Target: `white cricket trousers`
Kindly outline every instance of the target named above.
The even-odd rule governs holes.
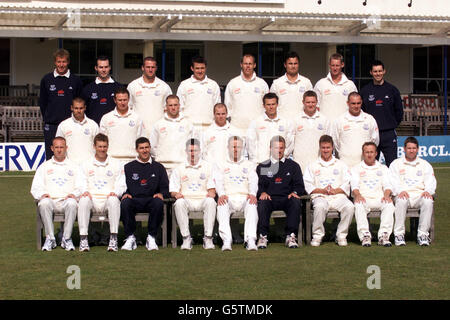
[[[76,219],[78,206],[77,202],[74,198],[69,198],[65,200],[62,199],[58,201],[56,201],[50,198],[45,198],[39,201],[38,206],[39,211],[44,227],[45,234],[51,238],[55,240],[54,232],[53,217],[53,213],[64,213],[65,218],[63,235],[64,239],[70,239],[72,234],[73,225]]]
[[[108,212],[108,219],[110,227],[110,233],[114,233],[117,234],[118,232],[120,217],[120,201],[117,197],[111,196],[106,199],[92,199],[92,200],[88,197],[83,197],[79,200],[78,211],[78,221],[79,231],[81,236],[88,236],[88,230],[91,213],[91,210],[102,213]]]
[[[395,212],[394,235],[405,235],[405,225],[406,213],[408,208],[419,208],[420,210],[419,223],[417,233],[417,237],[424,235],[429,236],[429,230],[431,225],[431,221],[434,201],[431,199],[424,198],[420,196],[410,196],[410,199],[401,199],[397,197],[395,204]]]
[[[314,239],[321,239],[324,237],[325,233],[324,223],[326,219],[329,210],[337,210],[340,214],[340,222],[339,222],[336,234],[337,239],[346,239],[348,233],[348,229],[352,221],[354,212],[354,205],[346,196],[342,195],[337,197],[335,196],[324,198],[326,197],[318,197],[312,200],[314,216],[313,220],[312,233]]]
[[[380,226],[378,232],[378,238],[380,238],[385,231],[390,237],[393,229],[394,219],[394,211],[395,209],[393,203],[382,202],[381,200],[373,199],[366,199],[366,203],[355,203],[355,218],[357,226],[357,232],[358,236],[361,241],[366,233],[370,233],[369,228],[369,224],[367,216],[371,209],[381,211],[380,222]]]
[[[232,234],[230,226],[230,216],[234,213],[243,211],[245,220],[244,227],[244,241],[247,242],[250,238],[256,240],[257,236],[257,230],[258,216],[256,204],[250,204],[246,197],[229,197],[229,198],[226,204],[217,206],[217,219],[219,226],[219,234],[224,243],[232,243]]]
[[[190,236],[189,225],[189,215],[188,215],[190,211],[203,211],[204,231],[204,236],[212,237],[216,214],[216,207],[217,205],[214,199],[210,197],[206,197],[205,199],[199,199],[197,200],[181,198],[177,200],[174,204],[174,209],[178,225],[179,225],[181,235],[184,237]]]

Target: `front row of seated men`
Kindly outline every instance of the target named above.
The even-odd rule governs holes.
[[[436,181],[431,165],[418,157],[418,142],[413,136],[405,140],[405,155],[392,163],[389,169],[376,160],[376,146],[372,141],[362,145],[363,161],[350,170],[343,162],[333,156],[333,139],[326,134],[319,139],[320,157],[308,167],[303,177],[299,164],[284,157],[285,142],[282,136],[274,136],[270,142],[270,159],[256,166],[243,157],[244,141],[240,136],[231,136],[228,141],[228,162],[213,165],[201,159],[200,142],[196,139],[189,139],[186,144],[187,160],[173,170],[169,181],[165,168],[150,157],[150,141],[144,137],[138,138],[135,143],[137,158],[123,166],[118,161],[108,156],[108,137],[99,133],[94,140],[95,156],[78,167],[66,157],[67,149],[65,138],[57,137],[52,142],[53,157],[38,168],[32,183],[31,192],[37,203],[47,238],[41,250],[50,251],[56,247],[52,214],[57,211],[65,214],[64,230],[61,245],[66,250],[75,250],[71,239],[73,224],[78,214],[80,237],[80,251],[89,251],[87,236],[91,211],[107,212],[110,225],[110,239],[108,251],[118,251],[117,235],[120,217],[123,223],[126,240],[121,250],[133,250],[137,247],[135,235],[136,227],[135,215],[139,212],[149,212],[147,250],[159,250],[155,240],[163,218],[163,198],[175,197],[174,210],[183,240],[181,249],[190,250],[192,246],[188,215],[189,211],[204,211],[204,229],[203,248],[215,249],[212,235],[217,212],[220,236],[223,242],[222,250],[231,250],[232,237],[230,227],[230,217],[234,212],[243,211],[245,216],[244,235],[247,251],[267,248],[271,213],[275,210],[283,210],[287,215],[285,231],[287,248],[296,248],[301,206],[300,196],[307,193],[311,195],[314,213],[312,246],[319,246],[325,234],[324,225],[328,210],[338,210],[341,218],[336,233],[336,241],[339,246],[346,246],[348,229],[355,213],[358,236],[363,246],[371,246],[371,236],[366,215],[372,209],[381,210],[381,221],[378,233],[378,245],[391,246],[390,235],[394,229],[395,246],[405,245],[405,221],[407,208],[421,208],[417,238],[418,245],[428,246]],[[351,189],[353,195],[354,205],[349,199]],[[395,208],[392,200],[395,195]]]

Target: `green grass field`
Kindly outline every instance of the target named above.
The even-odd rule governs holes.
[[[33,173],[0,173],[0,191],[2,195],[0,214],[0,299],[202,299],[211,300],[234,299],[268,299],[272,300],[327,299],[450,299],[449,261],[450,233],[450,167],[445,164],[434,165],[438,185],[435,207],[436,241],[429,247],[420,247],[415,244],[415,240],[410,237],[406,247],[378,247],[362,248],[357,240],[354,221],[349,235],[350,245],[342,249],[329,241],[317,249],[309,246],[294,250],[286,249],[282,243],[271,243],[268,249],[249,253],[241,245],[234,245],[232,252],[206,251],[197,244],[190,253],[179,249],[163,248],[156,252],[148,252],[143,245],[133,252],[108,253],[105,246],[92,247],[89,253],[67,252],[59,247],[51,252],[36,251],[35,236],[35,205],[29,192]],[[78,265],[81,271],[81,290],[69,290],[65,284],[69,276],[66,269],[71,265]],[[369,276],[366,269],[371,265],[378,265],[381,271],[381,289],[368,290],[366,283]],[[78,228],[74,228],[74,241],[78,247]]]

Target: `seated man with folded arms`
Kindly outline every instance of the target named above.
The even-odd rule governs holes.
[[[81,174],[78,166],[66,157],[67,148],[65,139],[61,137],[55,137],[52,142],[51,149],[53,153],[53,157],[42,164],[36,171],[31,188],[31,194],[38,203],[38,209],[45,229],[46,239],[41,251],[50,251],[57,246],[54,234],[53,215],[56,212],[63,212],[65,217],[63,237],[62,236],[61,247],[68,251],[75,250],[71,237],[73,227],[77,214],[77,210],[78,206],[77,199],[81,194],[82,180]]]
[[[258,215],[256,206],[257,202],[256,194],[258,189],[258,177],[255,171],[255,166],[251,161],[245,160],[243,156],[244,142],[242,138],[238,136],[231,136],[228,140],[228,147],[229,157],[228,162],[218,163],[215,176],[216,186],[216,190],[219,197],[217,211],[217,220],[219,224],[219,234],[223,241],[222,251],[231,250],[232,238],[232,234],[230,226],[230,215],[239,211],[243,211],[245,219],[244,230],[244,239],[247,250],[257,250],[256,243]]]
[[[387,167],[376,160],[377,152],[377,147],[375,143],[371,142],[365,142],[362,147],[363,161],[359,164],[353,167],[351,171],[351,187],[354,199],[355,209],[355,215],[358,235],[363,247],[371,247],[371,237],[367,215],[371,209],[381,210],[380,225],[378,233],[378,245],[389,247],[392,245],[389,239],[392,232],[394,220],[393,215],[395,209],[391,198],[392,190],[389,171]]]
[[[395,201],[395,221],[394,226],[395,246],[406,246],[405,237],[405,225],[406,213],[408,208],[420,208],[420,212],[419,223],[417,233],[417,243],[421,246],[429,246],[431,241],[429,237],[433,208],[433,196],[435,193],[437,184],[433,169],[429,162],[418,157],[419,144],[417,139],[413,137],[408,137],[404,143],[405,154],[400,158],[394,160],[389,167],[391,175],[393,187],[393,192],[396,196]]]
[[[192,240],[189,229],[189,211],[203,211],[204,230],[203,249],[215,249],[213,241],[213,231],[216,213],[216,203],[214,199],[216,194],[212,165],[201,159],[201,154],[200,141],[197,139],[189,139],[186,143],[186,147],[187,161],[175,168],[172,172],[170,179],[169,190],[172,197],[176,199],[173,207],[183,240],[181,250],[192,250]]]
[[[72,161],[79,165],[86,160],[90,158],[94,155],[93,140],[96,135],[99,131],[99,128],[96,122],[85,115],[86,107],[85,102],[81,97],[77,97],[72,100],[71,109],[72,113],[71,117],[63,121],[59,124],[55,135],[65,138],[68,148],[67,153],[67,157]]]
[[[107,154],[109,141],[107,136],[103,134],[97,134],[94,139],[95,156],[81,164],[84,183],[78,209],[78,221],[80,236],[79,251],[89,251],[88,235],[89,221],[91,214],[91,210],[102,213],[108,212],[108,219],[110,227],[110,237],[107,251],[118,251],[117,237],[120,218],[120,198],[125,189],[120,183],[123,173],[123,165],[117,160],[112,158]]]
[[[270,151],[270,158],[257,166],[256,172],[258,176],[258,191],[257,195],[258,201],[257,205],[258,217],[258,221],[257,232],[259,236],[257,247],[263,249],[267,248],[268,242],[268,235],[272,211],[278,210],[282,210],[286,213],[285,242],[286,247],[293,248],[298,248],[297,237],[301,211],[301,203],[300,196],[306,194],[302,174],[300,167],[295,161],[285,158],[285,139],[281,136],[274,136],[270,141],[269,145]]]
[[[320,245],[325,234],[324,224],[329,210],[337,210],[340,214],[341,218],[336,231],[336,241],[339,246],[347,246],[347,241],[348,229],[352,221],[354,210],[354,204],[347,198],[350,194],[350,171],[345,163],[333,156],[333,140],[331,136],[327,135],[323,135],[319,140],[320,157],[314,162],[309,165],[304,176],[304,180],[306,191],[311,195],[313,207],[313,213],[312,238],[311,245],[316,247]]]
[[[150,156],[150,151],[151,147],[148,138],[141,137],[136,140],[135,144],[137,155],[136,159],[128,163],[124,166],[124,175],[121,183],[126,185],[126,190],[123,195],[121,200],[121,218],[123,223],[126,240],[121,250],[131,251],[137,248],[135,233],[136,229],[136,214],[140,212],[145,212],[149,213],[148,224],[148,235],[146,241],[146,247],[148,251],[159,250],[155,239],[163,220],[163,199],[169,197],[169,183],[166,171],[162,164],[153,160]]]

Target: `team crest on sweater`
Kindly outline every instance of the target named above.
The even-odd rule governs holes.
[[[98,94],[95,92],[93,92],[91,96],[91,99],[95,100],[93,99],[98,99]]]
[[[376,174],[378,175],[376,176],[382,176],[382,171],[380,170],[378,170]]]
[[[418,170],[416,174],[418,175],[416,176],[422,176],[422,171],[420,170]]]
[[[89,135],[90,133],[90,131],[87,127],[84,131],[85,136],[86,135]]]
[[[317,129],[319,130],[323,130],[324,128],[322,124],[320,123],[319,122]]]
[[[74,174],[72,170],[68,170],[67,173],[69,176],[73,176]]]
[[[132,174],[132,179],[136,181],[139,180],[139,174],[135,173]]]
[[[130,127],[134,127],[135,126],[135,122],[132,120],[130,120],[129,125]]]
[[[49,90],[52,91],[56,91],[56,85],[52,84],[52,86],[51,84]]]

